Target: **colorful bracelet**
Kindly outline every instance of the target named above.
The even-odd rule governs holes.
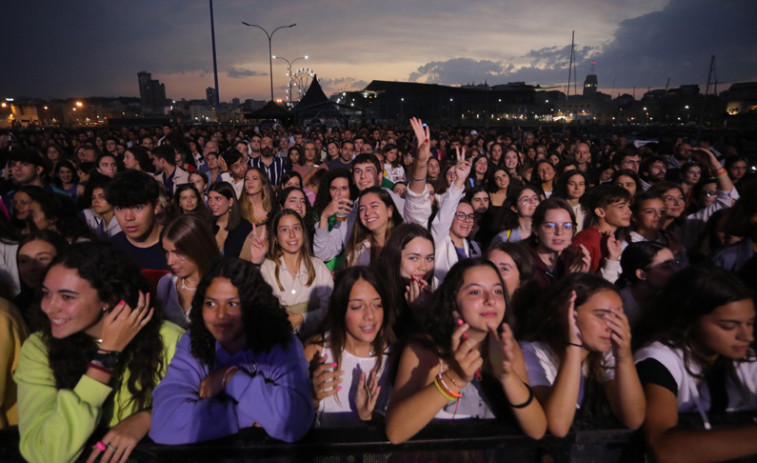
[[[438,392],[448,401],[453,401],[457,399],[457,398],[448,394],[443,388],[439,382],[438,378],[436,376],[433,381],[433,384]]]
[[[719,178],[727,175],[727,170],[724,168],[722,168],[717,171],[716,172],[716,177]]]
[[[110,369],[104,366],[97,364],[93,362],[88,363],[88,368],[91,368],[100,371],[109,375],[113,375],[113,370]]]
[[[527,399],[523,403],[519,404],[513,404],[508,401],[510,400],[506,398],[510,407],[518,409],[528,407],[526,406],[530,405],[533,400],[534,396],[532,388],[527,384],[525,382],[523,383],[529,391],[529,395]]]
[[[448,386],[444,380],[442,372],[437,375],[440,385],[443,387],[448,394],[456,398],[458,398],[462,397],[462,393],[460,392],[455,392]]]

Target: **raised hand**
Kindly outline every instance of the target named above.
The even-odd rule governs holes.
[[[710,175],[715,176],[716,174],[716,170],[721,167],[721,166],[715,155],[711,151],[707,149],[697,147],[699,148],[692,148],[691,151],[693,157],[704,167],[709,171]]]
[[[253,238],[250,245],[251,258],[251,262],[259,265],[264,261],[267,253],[267,227],[264,226],[259,236],[258,234],[256,226],[253,222]]]
[[[337,363],[325,363],[326,355],[321,356],[319,352],[317,352],[310,364],[311,380],[313,388],[313,400],[315,405],[326,397],[336,395],[341,388],[342,376],[343,372],[336,369]]]
[[[405,292],[405,298],[409,305],[421,305],[428,301],[431,293],[431,286],[423,279],[416,279],[415,277],[411,277],[410,282],[406,287]]]
[[[489,330],[489,340],[488,344],[489,350],[489,359],[495,376],[502,380],[513,371],[513,365],[515,361],[515,341],[511,329],[507,323],[502,323],[501,328],[501,332],[497,331],[496,326],[488,326]]]
[[[120,302],[103,317],[102,340],[100,349],[108,351],[122,352],[134,338],[138,333],[151,319],[154,312],[154,308],[149,308],[150,302],[150,293],[146,295],[140,291],[137,305],[133,309],[123,301]]]
[[[483,364],[483,360],[477,347],[477,343],[468,337],[466,332],[470,326],[464,322],[454,330],[451,340],[451,345],[454,355],[454,359],[449,368],[460,378],[456,381],[452,381],[462,390],[471,380]]]
[[[330,217],[336,214],[340,213],[346,216],[352,211],[353,201],[348,198],[335,198],[325,207],[321,215],[325,217]]]
[[[611,233],[607,233],[605,236],[606,243],[608,254],[608,259],[617,261],[620,260],[622,253],[622,246],[620,241]]]
[[[410,119],[410,123],[417,141],[417,146],[419,150],[424,142],[429,142],[430,138],[430,130],[427,125],[424,125],[420,119],[414,117]]]
[[[589,251],[583,244],[579,244],[580,254],[577,258],[573,260],[568,269],[568,273],[587,272],[591,269],[591,255]]]
[[[621,307],[613,307],[606,318],[607,325],[610,329],[612,333],[611,338],[613,354],[616,360],[616,363],[626,359],[630,359],[632,355],[631,346],[631,329],[627,317]]]
[[[362,421],[368,421],[372,418],[376,403],[380,393],[381,388],[378,384],[378,377],[375,370],[371,370],[367,378],[365,372],[361,372],[358,386],[355,398],[358,413]]]
[[[472,166],[472,160],[466,158],[466,148],[464,145],[461,152],[460,147],[456,147],[456,152],[457,162],[455,166],[455,173],[456,177],[455,184],[458,188],[464,188],[464,184],[470,173]]]
[[[577,316],[575,306],[576,295],[575,291],[572,291],[568,303],[567,317],[568,335],[568,342],[573,345],[582,345],[583,342],[577,320]]]

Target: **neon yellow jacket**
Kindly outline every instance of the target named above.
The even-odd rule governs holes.
[[[28,333],[26,326],[18,309],[7,299],[0,298],[0,429],[18,424],[17,389],[12,377],[17,368],[20,356],[20,348]]]
[[[127,387],[129,375],[128,369],[120,380],[120,386],[112,400],[107,400],[115,390],[84,374],[73,389],[57,389],[53,373],[48,363],[48,351],[40,332],[31,335],[23,345],[21,351],[21,358],[14,378],[18,385],[20,452],[29,462],[72,462],[81,455],[90,436],[99,427],[111,427],[140,410],[131,402],[131,395]],[[181,328],[171,322],[163,322],[160,332],[164,346],[164,366],[168,365],[174,354],[176,345],[183,332]]]

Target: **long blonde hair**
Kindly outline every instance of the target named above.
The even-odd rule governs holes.
[[[262,191],[262,200],[264,209],[269,216],[272,211],[273,205],[273,189],[268,175],[262,170],[258,168],[251,168],[246,172],[257,171],[263,186]],[[240,200],[240,210],[242,217],[252,223],[259,225],[254,219],[254,213],[246,187],[242,189],[242,194]],[[246,178],[247,173],[245,173]]]

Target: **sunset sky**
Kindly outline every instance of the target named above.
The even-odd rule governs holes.
[[[220,96],[222,101],[269,98],[268,43],[263,31],[241,25],[242,20],[272,30],[278,26],[298,23],[295,28],[279,30],[273,37],[273,53],[290,59],[309,54],[308,62],[297,62],[316,72],[327,95],[338,91],[363,89],[371,80],[413,81],[452,85],[487,82],[491,85],[520,81],[545,87],[566,85],[571,33],[575,29],[578,81],[582,82],[594,59],[600,91],[613,94],[636,87],[638,97],[649,88],[662,88],[670,77],[670,85],[699,84],[704,92],[711,55],[716,55],[719,92],[734,82],[757,80],[757,8],[751,0],[562,0],[558,2],[525,0],[373,0],[294,0],[278,2],[251,0],[214,0]],[[35,97],[138,96],[137,72],[145,70],[166,84],[168,98],[204,98],[205,88],[213,85],[209,8],[208,0],[71,1],[37,0],[29,2],[5,2],[2,9],[0,97]],[[275,97],[283,98],[287,82],[285,62],[276,60],[273,67]]]

